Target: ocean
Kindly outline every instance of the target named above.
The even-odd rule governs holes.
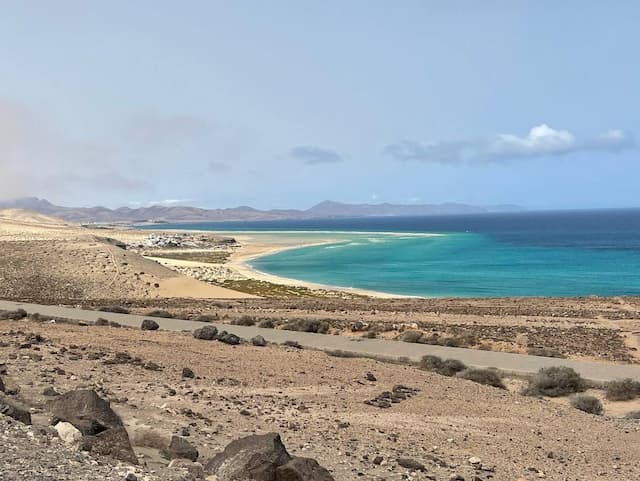
[[[233,222],[162,225],[163,229],[185,229],[268,232],[270,236],[307,235],[311,239],[320,232],[335,233],[335,244],[298,248],[258,258],[249,262],[255,269],[274,275],[334,286],[373,290],[395,294],[431,297],[460,297],[640,295],[640,209],[536,212],[419,217],[401,217],[254,222]]]

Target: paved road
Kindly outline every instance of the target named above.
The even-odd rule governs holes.
[[[480,367],[495,367],[508,372],[519,374],[530,374],[544,367],[562,365],[573,368],[588,380],[601,381],[630,377],[640,380],[640,366],[546,358],[526,355],[458,348],[405,343],[391,340],[352,338],[341,336],[327,335],[241,326],[213,324],[220,329],[224,329],[248,340],[259,333],[269,342],[281,343],[288,340],[297,341],[304,347],[328,351],[342,351],[365,356],[373,356],[397,359],[405,357],[417,362],[424,355],[435,355],[445,358],[459,359],[469,366]],[[36,312],[53,318],[62,317],[92,322],[100,317],[115,321],[128,326],[139,327],[143,319],[153,319],[160,325],[161,329],[177,331],[191,330],[204,325],[199,322],[175,319],[155,318],[146,316],[110,313],[55,306],[48,306],[0,300],[0,310],[11,310],[22,308],[31,314]]]

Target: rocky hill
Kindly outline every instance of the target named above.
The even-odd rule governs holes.
[[[33,197],[0,201],[0,208],[24,209],[78,223],[101,223],[159,221],[172,222],[254,221],[362,217],[417,216],[472,214],[496,212],[510,212],[523,210],[516,206],[506,205],[482,207],[453,203],[416,205],[380,204],[349,204],[330,201],[324,201],[307,210],[285,209],[261,210],[246,206],[231,208],[208,209],[185,206],[166,206],[158,205],[137,208],[123,207],[112,209],[105,207],[65,207],[56,205],[46,200]]]

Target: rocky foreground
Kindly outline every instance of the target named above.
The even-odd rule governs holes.
[[[148,322],[144,330],[101,326],[82,326],[21,320],[0,322],[0,478],[4,480],[186,480],[235,481],[255,479],[260,481],[403,480],[469,481],[562,480],[640,480],[640,426],[637,421],[589,415],[561,403],[533,398],[455,378],[449,378],[407,366],[385,364],[371,360],[336,358],[317,352],[256,342],[250,345],[231,338],[209,336],[206,328],[195,334],[161,332]]]

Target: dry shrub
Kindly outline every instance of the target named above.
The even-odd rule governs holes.
[[[629,378],[626,379],[614,380],[607,383],[605,386],[606,399],[613,401],[625,401],[634,399],[640,395],[640,382]]]
[[[477,383],[502,389],[506,389],[503,383],[500,375],[496,370],[490,369],[475,369],[471,368],[460,372],[455,375],[460,378],[472,381]]]
[[[584,381],[576,371],[571,368],[563,366],[554,366],[547,368],[542,368],[535,374],[522,391],[523,395],[534,396],[542,396],[557,397],[580,392],[584,390],[586,386]]]
[[[591,414],[597,415],[601,415],[603,411],[603,406],[599,399],[593,396],[587,395],[579,394],[572,397],[570,401],[571,405],[575,408],[581,411]]]

